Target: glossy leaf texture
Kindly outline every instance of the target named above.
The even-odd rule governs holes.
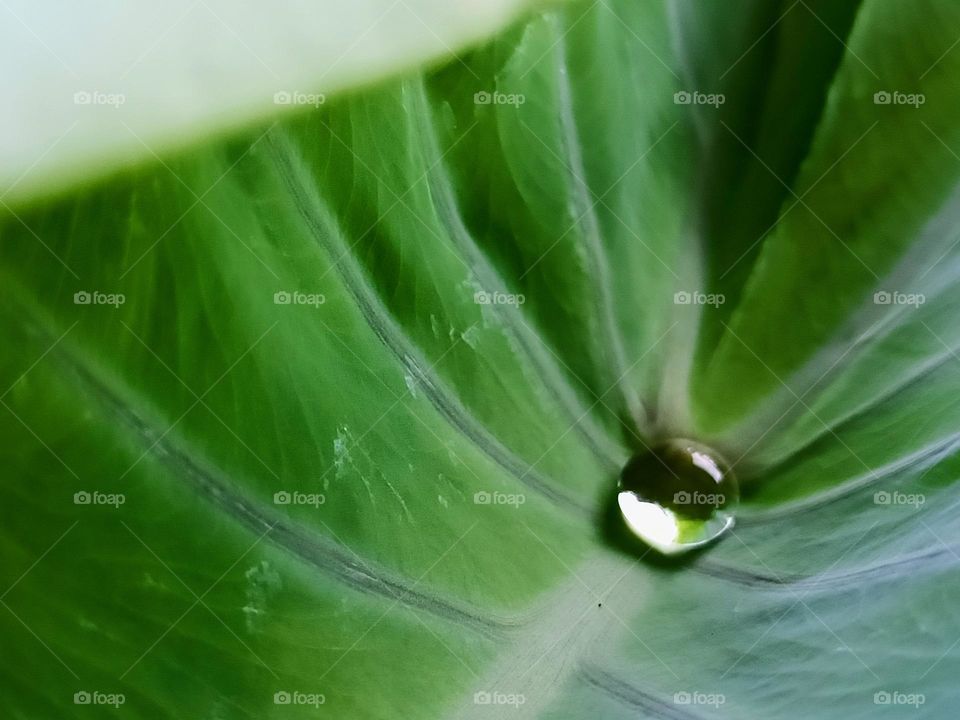
[[[609,1],[550,9],[450,64],[349,93],[326,104],[80,188],[60,200],[17,205],[3,220],[3,555],[1,685],[6,717],[112,717],[113,708],[76,705],[74,693],[122,693],[124,717],[577,718],[873,718],[882,712],[950,716],[960,628],[949,606],[960,587],[957,551],[958,283],[960,8],[948,0],[705,3]],[[630,456],[666,436],[693,437],[723,451],[745,489],[738,525],[723,542],[680,564],[664,564],[624,537],[612,503],[618,472]]]

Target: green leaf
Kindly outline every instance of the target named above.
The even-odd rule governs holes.
[[[126,718],[206,717],[871,718],[920,708],[929,717],[950,717],[959,627],[947,607],[959,588],[955,481],[958,476],[958,246],[960,8],[948,0],[833,2],[611,2],[547,10],[443,67],[409,74],[180,154],[157,151],[158,159],[54,201],[26,201],[3,219],[3,495],[0,688],[10,718],[111,716],[107,708],[74,703],[122,693]],[[676,565],[659,561],[625,536],[612,499],[619,470],[631,455],[670,435],[712,443],[735,467],[745,491],[738,525],[718,546]]]
[[[226,0],[178,0],[158,4],[138,0],[117,5],[106,1],[68,9],[12,0],[4,5],[0,42],[10,69],[0,81],[6,107],[0,126],[0,193],[10,202],[50,194],[132,163],[154,160],[162,154],[298,107],[316,107],[327,102],[327,95],[375,81],[406,68],[452,56],[463,47],[484,40],[532,6],[543,4],[537,0],[402,0],[359,0],[333,8],[302,1],[273,4],[237,3]]]

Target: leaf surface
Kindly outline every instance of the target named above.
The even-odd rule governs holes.
[[[98,711],[74,703],[75,692],[123,693],[129,718],[343,717],[871,718],[909,697],[930,717],[949,716],[959,628],[947,608],[957,589],[957,284],[958,91],[960,11],[948,0],[846,3],[576,3],[529,19],[458,61],[345,94],[329,103],[133,169],[54,201],[27,203],[3,220],[3,451],[4,651],[0,684],[11,718],[82,717]],[[619,470],[629,456],[670,434],[712,442],[733,462],[746,491],[739,524],[725,541],[677,566],[656,561],[624,536],[611,502]],[[924,104],[875,104],[877,92],[923,94]],[[693,94],[723,96],[723,103],[683,102]]]

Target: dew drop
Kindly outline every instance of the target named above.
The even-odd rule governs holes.
[[[636,455],[627,464],[622,472],[618,494],[618,503],[626,525],[638,537],[664,555],[679,555],[707,544],[723,535],[735,523],[734,512],[739,500],[739,491],[736,479],[728,465],[714,450],[694,441],[683,439],[673,439],[663,442],[652,451]]]

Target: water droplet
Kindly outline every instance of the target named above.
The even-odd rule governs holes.
[[[621,475],[618,502],[623,518],[632,532],[653,548],[666,555],[678,555],[702,546],[718,538],[734,525],[734,511],[739,500],[739,491],[736,479],[726,462],[713,450],[697,442],[685,439],[674,439],[663,442],[652,451],[634,456],[625,467]]]

